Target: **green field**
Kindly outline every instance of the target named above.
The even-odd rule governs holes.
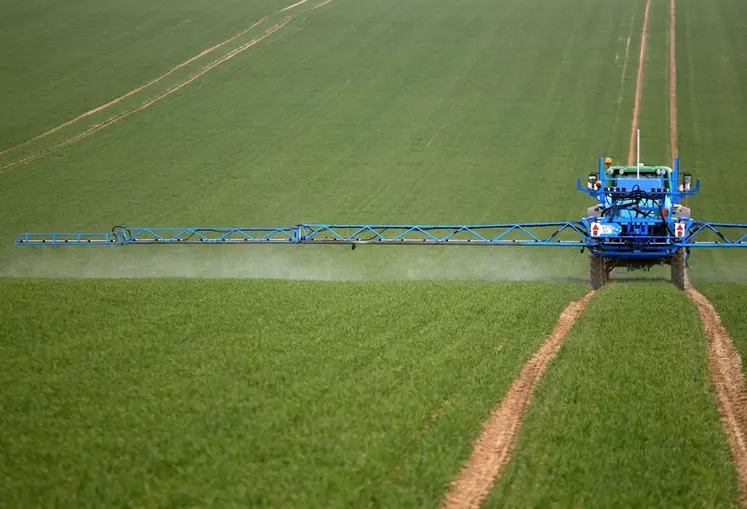
[[[723,323],[727,328],[734,343],[742,359],[747,358],[747,315],[744,311],[747,307],[747,294],[743,285],[731,283],[710,283],[702,286],[702,292],[714,305],[719,313]]]
[[[195,281],[151,280],[137,283],[109,281],[93,285],[85,281],[0,281],[0,400],[4,412],[0,448],[4,453],[0,481],[3,504],[10,507],[93,505],[231,507],[245,502],[268,507],[433,506],[467,454],[483,420],[548,332],[567,301],[583,295],[583,285],[536,284],[354,283]]]
[[[719,423],[715,397],[710,393],[705,338],[695,306],[673,286],[659,282],[611,286],[591,302],[587,312],[579,321],[538,388],[512,462],[486,507],[587,507],[735,507],[738,495],[728,444]],[[646,302],[646,306],[634,305],[636,301]]]
[[[574,186],[602,153],[626,153],[635,65],[627,66],[626,87],[620,90],[621,57],[631,28],[632,6],[580,0],[548,8],[544,2],[472,2],[470,8],[446,2],[377,2],[372,4],[343,0],[313,11],[301,11],[282,31],[220,66],[190,86],[96,134],[33,163],[3,171],[0,199],[11,213],[0,219],[0,229],[9,241],[19,231],[107,230],[114,225],[288,225],[300,222],[347,222],[484,223],[493,221],[575,219],[588,204]],[[0,250],[0,263],[7,276],[45,276],[51,263],[64,275],[222,274],[238,266],[254,273],[252,264],[265,265],[267,258],[282,260],[287,271],[314,272],[321,266],[339,267],[339,278],[531,279],[586,276],[585,258],[576,252],[464,250],[372,250],[310,249],[185,251],[152,253],[82,252],[54,254],[8,247]],[[30,197],[18,189],[34,189],[37,207],[23,206]],[[75,125],[52,136],[59,139],[82,130]],[[101,122],[114,113],[108,110],[82,122]],[[164,90],[179,80],[172,75],[156,87]],[[542,67],[518,57],[537,53]],[[129,89],[110,83],[113,98]],[[285,15],[281,12],[256,29],[260,31]],[[34,153],[36,143],[21,148],[21,154]],[[9,151],[2,162],[13,162],[18,154]],[[536,195],[538,204],[529,205],[524,197]],[[143,72],[141,84],[158,73]],[[48,148],[48,138],[38,141],[39,149]],[[163,69],[181,62],[173,57]],[[247,28],[258,16],[246,16]],[[37,131],[54,126],[51,120]],[[135,106],[141,99],[127,98]]]
[[[22,231],[107,231],[113,226],[286,226],[302,222],[461,224],[578,219],[590,202],[574,188],[605,154],[620,162],[627,156],[645,0],[598,0],[376,0],[307,1],[283,12],[294,0],[0,1],[0,298],[0,506],[102,506],[434,507],[468,455],[482,423],[553,325],[562,307],[587,291],[587,256],[574,249],[410,248],[317,246],[219,246],[139,248],[19,248],[12,241]],[[695,307],[666,283],[667,269],[598,291],[539,386],[515,455],[486,505],[727,506],[736,500],[735,476],[705,369],[705,340]],[[747,160],[746,7],[740,0],[677,0],[679,143],[682,166],[702,179],[703,191],[689,203],[703,220],[745,222],[740,166]],[[641,121],[645,163],[669,164],[668,1],[653,0]],[[690,275],[721,313],[741,354],[746,355],[747,253],[694,252]],[[163,76],[150,86],[47,136],[18,145]],[[225,60],[188,84],[192,77],[220,58]]]
[[[744,36],[743,23],[731,21],[742,20],[747,13],[747,5],[737,1],[720,1],[711,3],[681,2],[678,17],[678,70],[679,74],[680,150],[681,158],[700,171],[705,184],[697,201],[703,219],[722,218],[737,222],[745,222],[747,215],[741,204],[743,194],[735,183],[739,180],[747,153],[747,147],[739,142],[747,131],[747,96],[745,92],[745,76],[743,70],[747,64],[747,40]],[[693,278],[714,281],[747,283],[747,263],[743,255],[725,250],[711,252],[697,255],[703,261],[692,267]],[[721,76],[716,84],[712,76]]]

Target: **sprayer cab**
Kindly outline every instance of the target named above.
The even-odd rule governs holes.
[[[674,168],[660,165],[652,166],[642,164],[629,166],[611,165],[600,160],[599,171],[588,175],[585,191],[591,195],[598,201],[598,205],[587,208],[587,217],[603,217],[615,212],[614,217],[623,216],[629,218],[649,218],[655,216],[657,212],[664,218],[672,216],[689,217],[689,210],[680,203],[682,199],[699,191],[699,182],[694,189],[692,185],[693,179],[690,173],[679,174],[677,160]]]
[[[659,165],[653,166],[641,164],[630,166],[612,165],[600,158],[598,172],[589,174],[585,187],[579,182],[578,187],[596,199],[597,205],[587,208],[584,221],[587,225],[591,244],[592,282],[595,287],[602,286],[614,268],[625,268],[629,270],[649,270],[652,266],[670,264],[679,272],[672,277],[677,285],[680,278],[684,282],[684,261],[687,257],[687,250],[682,246],[691,223],[690,209],[681,203],[687,197],[698,191],[699,183],[693,188],[691,175],[687,173],[680,176],[677,159],[673,168]],[[683,257],[680,265],[676,257]]]

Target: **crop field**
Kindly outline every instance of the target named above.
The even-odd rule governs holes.
[[[740,360],[747,352],[747,250],[693,250],[688,276],[701,294],[677,291],[668,281],[668,267],[626,276],[613,274],[613,283],[589,295],[587,254],[575,248],[312,246],[17,247],[12,241],[19,232],[109,231],[115,225],[166,227],[288,226],[300,223],[457,224],[578,220],[592,203],[574,187],[606,156],[625,164],[634,119],[642,131],[642,159],[648,164],[670,164],[673,152],[704,186],[689,202],[697,219],[747,223],[741,179],[747,155],[747,5],[740,0],[375,0],[217,0],[105,1],[0,0],[0,406],[0,506],[245,507],[491,507],[564,506],[729,507],[747,501],[747,450],[734,449],[747,425]],[[723,321],[724,332],[702,310],[709,299]],[[669,51],[676,5],[676,57]],[[463,497],[460,482],[478,487]],[[735,419],[723,418],[731,400]]]
[[[613,285],[591,302],[539,386],[513,460],[485,507],[589,506],[644,507],[730,507],[737,500],[736,485],[727,443],[719,425],[715,399],[709,392],[705,339],[695,306],[670,284],[643,283],[634,285]],[[652,315],[657,317],[659,327],[652,330]]]
[[[125,281],[106,281],[97,286],[82,282],[1,282],[4,296],[2,332],[2,396],[5,410],[1,448],[5,452],[3,498],[12,507],[62,504],[151,506],[160,504],[228,506],[248,502],[267,507],[414,506],[433,505],[470,446],[470,438],[494,403],[494,394],[502,394],[549,329],[567,301],[583,294],[584,286],[541,283],[472,284],[423,282],[338,285],[330,282],[265,282],[148,280],[134,286]],[[501,326],[513,331],[497,339],[491,331]]]

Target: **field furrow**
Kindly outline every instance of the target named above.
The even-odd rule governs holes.
[[[485,507],[570,506],[639,507],[736,507],[738,495],[736,478],[726,438],[720,425],[716,399],[711,390],[704,336],[695,306],[681,292],[667,283],[612,284],[596,295],[548,369],[530,407],[513,458]]]
[[[110,227],[273,227],[302,223],[451,224],[577,220],[592,203],[574,184],[596,168],[599,155],[632,163],[636,128],[641,128],[643,163],[668,164],[679,154],[682,169],[701,179],[702,191],[687,201],[696,219],[747,223],[740,173],[747,158],[747,4],[742,0],[222,0],[0,1],[0,387],[0,506],[433,507],[450,500],[458,506],[736,507],[745,478],[747,420],[743,362],[747,349],[745,252],[693,250],[688,274],[699,292],[681,293],[670,284],[668,266],[634,277],[618,274],[588,302],[588,253],[557,248],[302,246],[15,247],[12,241],[19,232],[109,231]]]
[[[696,0],[677,0],[677,28],[676,35],[678,86],[678,130],[679,152],[683,169],[690,171],[702,180],[702,188],[698,195],[690,200],[690,205],[701,220],[747,223],[747,213],[743,207],[744,193],[741,187],[741,177],[747,156],[747,145],[743,142],[747,133],[747,76],[744,71],[747,66],[747,41],[742,20],[747,17],[747,4],[738,0],[722,0],[704,3]],[[723,249],[719,250],[700,250],[692,253],[689,276],[696,285],[702,282],[747,282],[747,257],[742,249]]]
[[[573,250],[443,250],[363,249],[352,252],[320,247],[311,249],[109,251],[46,252],[15,249],[10,242],[19,231],[107,230],[115,225],[281,225],[302,222],[358,222],[475,223],[578,218],[588,203],[572,185],[604,152],[624,153],[634,92],[620,92],[618,77],[633,84],[637,65],[624,64],[626,50],[637,55],[642,17],[632,17],[633,5],[584,0],[569,0],[569,6],[540,1],[496,3],[472,0],[466,6],[445,2],[363,2],[346,0],[306,13],[270,39],[216,68],[195,83],[108,128],[28,165],[20,165],[0,174],[0,200],[10,212],[0,218],[0,272],[4,276],[42,276],[50,272],[71,276],[212,275],[236,274],[337,279],[586,279],[586,259]],[[23,189],[33,189],[36,206],[25,207],[29,196]],[[137,83],[145,83],[158,73],[141,72]],[[338,267],[331,276],[318,268]],[[285,270],[272,270],[273,260]]]
[[[0,405],[2,409],[0,497],[8,506],[155,505],[301,507],[435,506],[465,457],[485,418],[550,330],[566,303],[583,295],[583,286],[552,284],[355,284],[162,280],[133,282],[41,281],[0,281]]]
[[[747,388],[742,367],[742,360],[712,303],[705,296],[692,286],[686,277],[686,293],[697,307],[707,339],[710,377],[716,393],[723,426],[729,442],[740,488],[740,499],[743,505],[747,505]],[[676,0],[670,0],[670,85],[669,89],[670,101],[670,145],[673,158],[678,154],[677,104],[676,83],[677,72],[676,65]]]
[[[497,478],[510,459],[526,413],[537,385],[540,381],[544,372],[559,350],[568,334],[594,294],[592,290],[581,299],[570,304],[563,310],[550,335],[547,339],[522,369],[519,375],[512,383],[508,390],[483,426],[482,432],[475,442],[471,456],[451,485],[444,499],[444,508],[453,509],[479,507],[491,492]]]
[[[291,3],[287,0],[259,0],[249,3],[230,0],[209,3],[199,0],[152,2],[137,0],[122,5],[83,0],[72,3],[3,1],[0,6],[4,15],[0,21],[0,59],[3,63],[3,79],[0,83],[0,108],[5,113],[0,129],[0,150],[17,145],[134,90],[207,48],[213,48],[257,21],[276,12]]]

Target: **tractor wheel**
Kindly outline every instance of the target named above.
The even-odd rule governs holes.
[[[589,259],[590,261],[590,275],[591,285],[594,290],[601,288],[606,283],[608,276],[605,266],[603,257],[599,255],[590,255]]]
[[[671,280],[674,285],[681,290],[685,290],[686,268],[685,248],[680,248],[672,255],[671,262]]]

